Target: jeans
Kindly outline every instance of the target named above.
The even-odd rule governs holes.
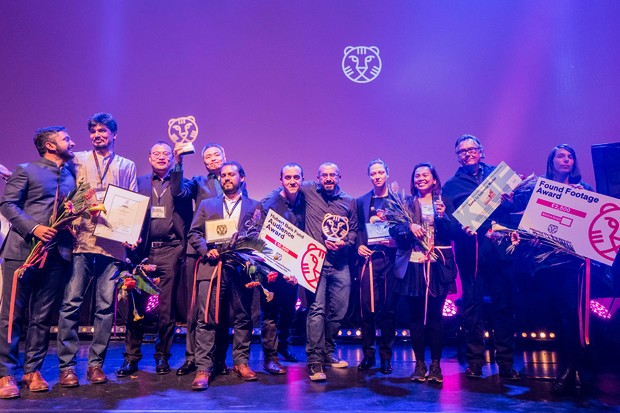
[[[79,348],[78,327],[80,308],[84,300],[85,293],[90,283],[94,280],[95,296],[94,333],[88,356],[88,367],[103,366],[113,324],[116,293],[116,283],[112,278],[118,271],[116,259],[98,254],[75,254],[73,258],[73,273],[66,287],[59,317],[59,328],[57,341],[59,364],[59,369],[76,368],[76,354]]]
[[[349,267],[345,265],[338,269],[332,266],[323,266],[315,294],[308,294],[310,302],[307,319],[307,336],[306,351],[309,364],[318,363],[323,363],[326,355],[335,352],[335,343],[334,339],[337,334],[343,319],[347,312],[350,292],[351,282]]]

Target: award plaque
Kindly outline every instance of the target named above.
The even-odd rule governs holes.
[[[185,117],[173,118],[168,121],[168,134],[171,140],[176,143],[181,143],[184,145],[184,149],[181,155],[196,153],[193,144],[198,135],[198,127],[194,116],[183,116]]]
[[[343,216],[331,214],[327,213],[329,214],[325,214],[322,224],[322,231],[325,238],[328,241],[336,242],[342,240],[347,237],[349,230],[349,223],[348,218]]]

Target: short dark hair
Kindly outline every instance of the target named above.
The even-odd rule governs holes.
[[[97,113],[92,116],[88,119],[88,130],[94,127],[98,124],[104,124],[115,136],[117,133],[117,123],[115,119],[114,119],[110,113]]]
[[[222,145],[215,143],[208,143],[202,148],[201,152],[201,156],[205,157],[204,156],[204,154],[206,150],[212,147],[214,147],[220,150],[223,156],[225,156],[225,151]]]
[[[48,127],[37,129],[33,140],[38,152],[40,156],[44,156],[48,152],[45,143],[52,141],[51,137],[55,134],[61,131],[65,131],[67,129],[63,126],[50,126]]]
[[[222,164],[222,169],[226,166],[235,166],[238,170],[240,177],[244,178],[246,176],[243,168],[239,162],[235,161],[227,161]]]
[[[368,165],[367,169],[367,173],[369,176],[371,166],[375,164],[379,164],[383,166],[387,174],[389,175],[389,170],[387,164],[382,160],[377,158],[377,159],[372,160]]]
[[[292,167],[296,167],[300,169],[301,173],[301,177],[303,178],[304,176],[303,168],[298,163],[290,162],[292,163],[288,163],[283,166],[282,167],[280,171],[280,179],[282,179],[283,175],[283,170],[286,168]]]
[[[415,165],[413,169],[411,177],[410,188],[411,194],[415,197],[419,197],[420,193],[415,186],[414,181],[415,173],[417,169],[423,167],[427,167],[430,171],[433,177],[436,181],[432,189],[432,193],[435,197],[441,194],[442,185],[439,177],[434,166],[427,162],[423,162]]]
[[[153,147],[157,145],[165,145],[172,149],[173,151],[173,147],[170,144],[170,143],[166,141],[160,140],[161,141],[156,141],[151,147],[149,150],[149,155],[151,152]]]
[[[581,182],[582,177],[577,159],[576,152],[574,148],[567,144],[560,144],[553,148],[550,153],[547,160],[546,178],[549,179],[555,180],[555,171],[553,163],[554,158],[556,153],[559,149],[563,149],[567,151],[572,155],[574,162],[573,167],[569,174],[568,179],[569,184],[577,184]]]

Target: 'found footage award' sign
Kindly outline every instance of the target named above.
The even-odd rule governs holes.
[[[546,238],[557,242],[580,255],[611,266],[620,247],[620,200],[604,195],[552,181],[544,178],[539,178],[520,224],[519,228],[527,231],[537,236]]]
[[[267,215],[259,236],[266,243],[273,253],[264,256],[269,266],[280,273],[285,275],[294,276],[300,285],[314,293],[316,290],[326,253],[325,247],[271,209]]]

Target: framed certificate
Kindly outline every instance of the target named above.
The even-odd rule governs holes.
[[[205,222],[205,237],[207,244],[220,244],[228,241],[237,230],[237,219],[219,219],[217,220],[210,220]]]
[[[121,242],[126,242],[130,244],[136,244],[140,236],[150,199],[149,197],[114,185],[109,185],[106,191],[103,203],[107,212],[99,216],[94,231],[95,236]]]

